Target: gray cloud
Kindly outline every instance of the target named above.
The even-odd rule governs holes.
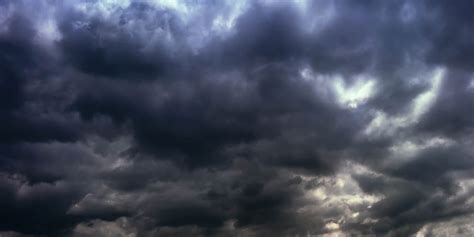
[[[473,152],[473,119],[474,83],[471,62],[471,2],[403,1],[391,2],[369,1],[218,1],[100,1],[7,1],[0,3],[0,236],[210,236],[445,236],[472,236]]]

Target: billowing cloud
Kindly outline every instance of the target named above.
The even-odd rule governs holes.
[[[472,3],[468,1],[260,1],[108,1],[0,1],[0,236],[333,236],[473,236],[474,194],[474,73],[472,65]]]

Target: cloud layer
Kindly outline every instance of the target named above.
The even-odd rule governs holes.
[[[474,84],[473,2],[469,1],[189,1],[25,1],[0,1],[0,235],[5,236],[324,236],[472,236],[474,208]]]

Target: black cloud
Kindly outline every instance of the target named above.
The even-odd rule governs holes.
[[[472,235],[473,226],[455,227],[473,217],[473,127],[474,83],[472,65],[472,3],[468,1],[383,1],[297,1],[293,2],[241,1],[233,3],[222,1],[171,2],[139,1],[47,1],[0,1],[0,236],[101,236],[106,234],[148,236],[322,236],[328,234],[395,236],[416,236]],[[449,227],[443,232],[434,227],[438,224]]]

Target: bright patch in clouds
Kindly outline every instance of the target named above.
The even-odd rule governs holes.
[[[416,97],[411,104],[411,108],[409,112],[400,116],[395,116],[391,117],[384,112],[379,110],[374,111],[375,116],[364,131],[364,134],[372,137],[375,136],[388,136],[392,135],[400,129],[410,126],[417,122],[431,107],[435,100],[439,92],[443,78],[444,78],[445,70],[441,68],[437,68],[431,73],[430,88]]]
[[[359,75],[352,78],[344,78],[339,75],[332,75],[318,74],[306,67],[299,71],[303,80],[311,84],[318,95],[322,97],[335,97],[336,102],[343,108],[354,109],[367,102],[376,92],[376,81],[375,79],[365,75]]]
[[[337,96],[338,102],[343,106],[349,108],[356,108],[360,105],[364,103],[374,94],[375,90],[375,80],[368,78],[364,76],[358,76],[354,82],[349,84],[340,77],[335,78],[334,85],[333,83],[333,88]]]
[[[367,217],[362,217],[361,213],[370,209],[372,205],[383,199],[384,197],[380,195],[372,195],[364,193],[360,188],[357,183],[352,177],[352,175],[370,175],[379,176],[379,174],[373,172],[366,167],[356,163],[348,162],[338,174],[332,177],[317,178],[321,185],[311,190],[308,194],[311,195],[307,198],[317,201],[321,207],[331,209],[337,207],[340,214],[331,218],[332,219],[326,221],[325,228],[332,231],[336,230],[340,228],[340,223],[348,223],[360,221],[364,221]],[[304,180],[310,180],[312,177],[305,177]],[[377,222],[374,218],[372,221]]]

